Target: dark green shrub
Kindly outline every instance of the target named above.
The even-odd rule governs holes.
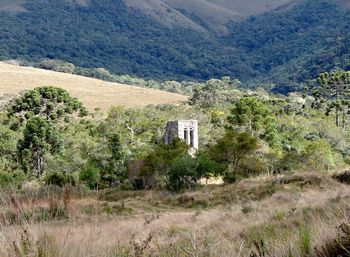
[[[30,112],[25,113],[25,118],[28,120],[34,116],[34,113],[32,111],[28,111]]]
[[[46,175],[44,180],[46,185],[53,185],[57,186],[62,187],[68,184],[72,186],[76,186],[78,183],[78,177],[73,174],[58,172],[54,172]]]
[[[154,177],[155,181],[154,186],[163,187],[167,184],[170,185],[173,181],[177,180],[177,175],[173,175],[173,177],[169,178],[173,172],[170,168],[176,169],[176,173],[182,168],[178,167],[175,167],[174,164],[178,159],[178,166],[182,165],[179,160],[179,159],[187,155],[188,155],[189,146],[181,140],[177,138],[172,141],[171,144],[167,145],[160,144],[155,146],[153,151],[145,158],[144,163],[141,174],[145,177]],[[180,170],[178,174],[183,173]],[[195,167],[190,168],[195,170]],[[194,171],[190,171],[195,173]],[[172,180],[172,182],[169,181]]]
[[[86,183],[90,188],[91,189],[96,189],[98,186],[100,182],[101,177],[98,168],[90,164],[87,164],[80,172],[79,177],[81,181]]]
[[[219,164],[211,159],[208,153],[204,152],[199,152],[196,157],[196,170],[198,174],[198,176],[209,179],[210,178],[219,175],[222,169],[223,169],[222,165]]]
[[[258,142],[257,138],[250,135],[249,133],[230,130],[226,130],[226,133],[219,139],[215,145],[211,146],[210,153],[213,159],[214,160],[219,163],[225,164],[224,174],[224,180],[228,183],[232,183],[236,181],[239,170],[239,166],[244,159],[249,158],[255,154],[255,151],[258,147]]]
[[[349,184],[350,184],[350,171],[346,171],[340,174],[337,174],[333,175],[333,178],[342,183]]]
[[[249,159],[249,157],[242,160],[239,165],[239,169],[238,176],[240,177],[244,177],[244,178],[258,175],[262,173],[266,170],[263,160],[254,156],[250,157]]]
[[[225,183],[230,184],[232,184],[236,182],[237,181],[237,177],[234,173],[227,171],[225,171],[223,175],[223,179]]]
[[[178,191],[182,189],[187,189],[191,188],[195,186],[199,177],[196,170],[196,163],[194,159],[190,156],[188,155],[183,155],[185,156],[181,156],[175,160],[170,169],[170,172],[168,177],[167,186],[170,190],[177,191]]]
[[[19,171],[15,171],[11,172],[0,172],[0,186],[2,189],[11,188],[17,188],[21,187],[22,183],[26,181],[27,178],[23,172]]]

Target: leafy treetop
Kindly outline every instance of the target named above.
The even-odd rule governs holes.
[[[228,118],[231,123],[237,125],[241,126],[246,128],[253,137],[255,131],[261,128],[262,125],[269,113],[267,108],[263,101],[256,97],[252,97],[244,97],[237,101],[231,111],[231,115]]]
[[[20,96],[12,101],[10,103],[7,109],[7,113],[9,117],[16,117],[20,123],[24,122],[35,116],[39,116],[43,117],[48,120],[56,120],[63,117],[67,114],[73,114],[74,112],[78,112],[80,116],[86,116],[88,113],[86,109],[78,99],[71,97],[67,91],[61,88],[54,87],[48,86],[43,87],[39,87],[24,93]]]
[[[217,143],[210,148],[210,152],[214,160],[226,166],[226,174],[225,178],[230,182],[233,182],[237,177],[238,167],[239,163],[251,153],[258,148],[258,141],[256,137],[252,137],[246,132],[240,132],[231,130],[227,130],[223,137],[219,139]]]

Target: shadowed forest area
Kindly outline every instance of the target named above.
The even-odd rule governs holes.
[[[287,93],[297,90],[300,83],[316,77],[320,73],[337,67],[349,70],[349,7],[346,1],[334,0],[289,1],[298,3],[289,7],[285,6],[241,20],[225,23],[226,33],[219,33],[207,25],[208,20],[182,8],[161,12],[158,19],[147,13],[128,6],[128,0],[54,1],[30,0],[32,1],[18,1],[13,4],[18,12],[9,12],[0,8],[0,60],[16,59],[31,63],[40,62],[44,59],[65,61],[91,70],[75,72],[81,73],[96,74],[95,68],[104,68],[114,74],[160,80],[205,80],[227,76],[236,78],[249,85],[261,84],[268,88],[274,83],[274,92]],[[182,22],[173,19],[174,13],[181,14],[186,22],[196,26],[182,26]],[[0,4],[4,2],[9,6],[8,0],[1,0]]]

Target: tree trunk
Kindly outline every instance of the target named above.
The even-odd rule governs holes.
[[[345,131],[346,128],[347,122],[347,116],[348,108],[347,106],[343,106],[342,111],[342,127]]]
[[[35,166],[36,171],[35,172],[37,177],[39,178],[43,175],[44,159],[42,155],[40,153],[37,158],[36,168]]]
[[[238,168],[239,160],[240,159],[238,159],[234,161],[233,173],[236,178],[237,176]]]
[[[336,126],[339,127],[339,109],[340,108],[336,107],[336,114],[335,112],[336,118]]]
[[[253,126],[253,122],[251,117],[249,120],[249,131],[252,137],[254,136]]]

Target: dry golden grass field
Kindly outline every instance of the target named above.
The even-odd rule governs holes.
[[[345,252],[350,243],[350,188],[327,175],[320,175],[315,172],[281,177],[262,177],[243,180],[233,185],[219,186],[205,186],[196,191],[177,194],[159,191],[120,191],[113,189],[97,192],[85,192],[78,189],[58,189],[50,188],[13,193],[9,192],[0,192],[0,256],[9,257],[58,257],[149,257],[153,256],[174,257],[313,257],[350,256],[327,254]]]
[[[72,96],[79,98],[88,109],[93,110],[98,107],[103,111],[107,111],[112,106],[120,105],[128,107],[141,107],[152,104],[179,104],[186,101],[187,97],[179,94],[171,93],[158,90],[138,87],[103,81],[95,79],[74,75],[39,69],[28,67],[21,67],[0,62],[0,102],[6,100],[22,91],[34,88],[40,86],[55,86],[63,88],[69,91]]]

